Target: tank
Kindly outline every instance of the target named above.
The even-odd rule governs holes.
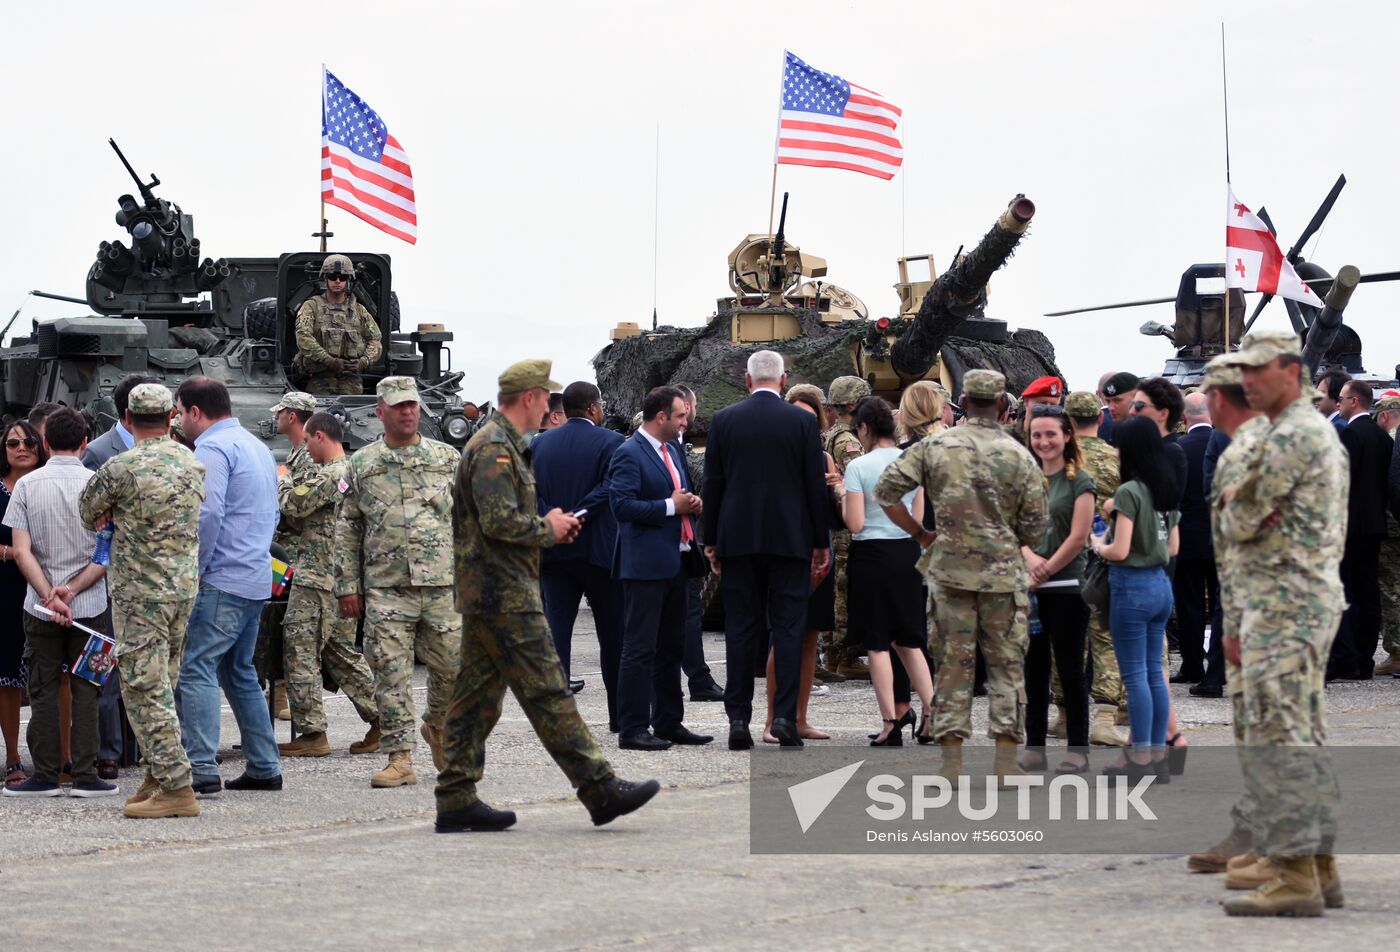
[[[1007,375],[1009,389],[1018,392],[1039,376],[1059,375],[1052,344],[1041,332],[1025,329],[1010,331],[1004,321],[986,317],[987,281],[1017,247],[1035,208],[1019,194],[995,226],[968,255],[955,254],[953,267],[940,277],[931,254],[896,259],[898,310],[891,316],[872,318],[864,302],[848,290],[826,282],[828,263],[786,241],[787,198],[775,234],[748,234],[728,257],[731,296],[720,298],[711,319],[699,327],[662,326],[646,333],[636,324],[622,323],[612,330],[611,342],[592,358],[599,386],[607,398],[608,424],[625,431],[648,389],[666,383],[686,384],[698,393],[697,417],[686,438],[702,445],[713,413],[747,396],[743,384],[747,356],[759,349],[772,349],[784,354],[790,383],[812,383],[825,390],[834,378],[849,374],[868,380],[874,392],[896,403],[908,385],[919,379],[937,379],[953,394],[960,394],[963,374],[971,368],[994,368]],[[919,267],[927,267],[927,277],[910,276]]]
[[[142,181],[114,142],[108,141],[137,185],[140,198],[121,194],[115,219],[126,237],[102,241],[86,277],[84,298],[43,295],[87,306],[93,313],[34,323],[29,335],[13,337],[0,351],[0,413],[10,422],[41,402],[59,403],[85,412],[96,436],[117,422],[112,393],[120,379],[133,372],[150,373],[173,390],[188,377],[202,375],[222,381],[229,389],[235,415],[282,459],[291,447],[275,430],[269,409],[287,389],[300,389],[300,376],[293,371],[295,311],[305,299],[323,289],[318,273],[326,252],[292,251],[272,257],[204,258],[192,215],[154,193],[161,180]],[[355,264],[354,296],[379,323],[385,353],[363,375],[367,396],[318,396],[319,407],[338,415],[346,425],[348,449],[352,452],[379,437],[383,430],[374,414],[374,386],[383,376],[403,374],[417,378],[425,407],[420,428],[425,435],[461,448],[472,431],[481,411],[461,397],[461,373],[451,371],[450,334],[439,325],[419,325],[415,331],[402,332],[389,255],[371,252],[342,252]]]

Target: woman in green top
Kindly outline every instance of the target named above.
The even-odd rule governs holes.
[[[1119,451],[1122,484],[1105,512],[1114,519],[1112,542],[1099,535],[1092,540],[1093,550],[1109,564],[1110,628],[1128,701],[1132,747],[1124,764],[1104,771],[1131,779],[1155,773],[1161,780],[1167,780],[1166,738],[1170,713],[1170,699],[1162,669],[1165,627],[1173,606],[1172,588],[1165,567],[1178,546],[1177,513],[1173,508],[1181,492],[1157,425],[1147,417],[1135,416],[1114,427],[1115,443]]]
[[[1086,565],[1086,551],[1096,502],[1096,482],[1083,468],[1083,460],[1063,408],[1055,405],[1032,406],[1028,435],[1031,450],[1046,476],[1049,520],[1041,544],[1023,548],[1042,627],[1041,634],[1030,639],[1025,665],[1027,751],[1022,760],[1023,769],[1044,769],[1052,652],[1063,690],[1069,751],[1056,773],[1083,773],[1087,768],[1089,705],[1084,663],[1089,610],[1079,593]]]

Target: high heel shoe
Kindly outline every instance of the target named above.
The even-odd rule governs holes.
[[[921,745],[926,745],[934,743],[931,730],[929,711],[925,709],[922,714],[917,730],[914,731],[914,738]]]
[[[1186,745],[1178,743],[1182,740],[1182,736],[1180,731],[1168,739],[1167,762],[1170,776],[1180,776],[1184,774],[1188,749]]]
[[[883,724],[892,725],[882,741],[877,734],[876,739],[871,741],[870,746],[875,747],[903,747],[902,732],[903,717],[899,719],[883,719]]]
[[[893,721],[884,721],[887,723],[897,723],[896,732],[902,732],[903,726],[909,725],[911,729],[911,740],[916,737],[914,727],[916,720],[912,708],[899,718]],[[873,740],[879,737],[880,732],[867,734],[868,738]]]

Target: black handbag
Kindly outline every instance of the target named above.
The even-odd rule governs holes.
[[[1108,617],[1110,600],[1109,573],[1109,563],[1096,554],[1091,548],[1088,554],[1084,579],[1081,585],[1081,595],[1086,604],[1106,621]],[[1106,543],[1112,543],[1116,519],[1113,519],[1105,538]]]

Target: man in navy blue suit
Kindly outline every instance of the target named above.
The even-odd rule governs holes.
[[[761,649],[771,643],[775,672],[774,716],[771,732],[783,746],[804,746],[795,726],[801,649],[812,576],[824,572],[831,558],[825,530],[828,509],[825,468],[816,417],[786,402],[781,395],[787,379],[780,353],[759,350],[749,357],[745,381],[751,396],[716,413],[711,422],[705,454],[704,523],[705,552],[719,578],[725,617],[727,675],[725,705],[730,722],[729,749],[750,750],[755,659],[767,653]]]
[[[593,611],[599,644],[602,675],[608,701],[610,729],[616,730],[616,683],[621,650],[622,612],[621,588],[610,575],[617,528],[608,500],[607,471],[613,452],[625,440],[620,433],[603,428],[603,403],[597,386],[580,380],[563,389],[564,424],[537,435],[530,448],[540,514],[557,507],[568,513],[586,509],[581,532],[574,542],[545,548],[540,583],[546,616],[566,677],[570,670],[572,633],[581,597],[586,596]],[[575,692],[582,682],[570,681]]]
[[[698,542],[694,521],[701,511],[701,498],[692,492],[684,460],[674,444],[687,423],[687,405],[681,389],[665,385],[649,391],[642,403],[642,426],[613,453],[608,478],[610,500],[618,525],[612,575],[623,584],[624,627],[618,696],[619,747],[628,750],[662,751],[676,744],[706,744],[714,738],[693,733],[682,725],[681,661],[684,650],[689,582],[687,563]]]

